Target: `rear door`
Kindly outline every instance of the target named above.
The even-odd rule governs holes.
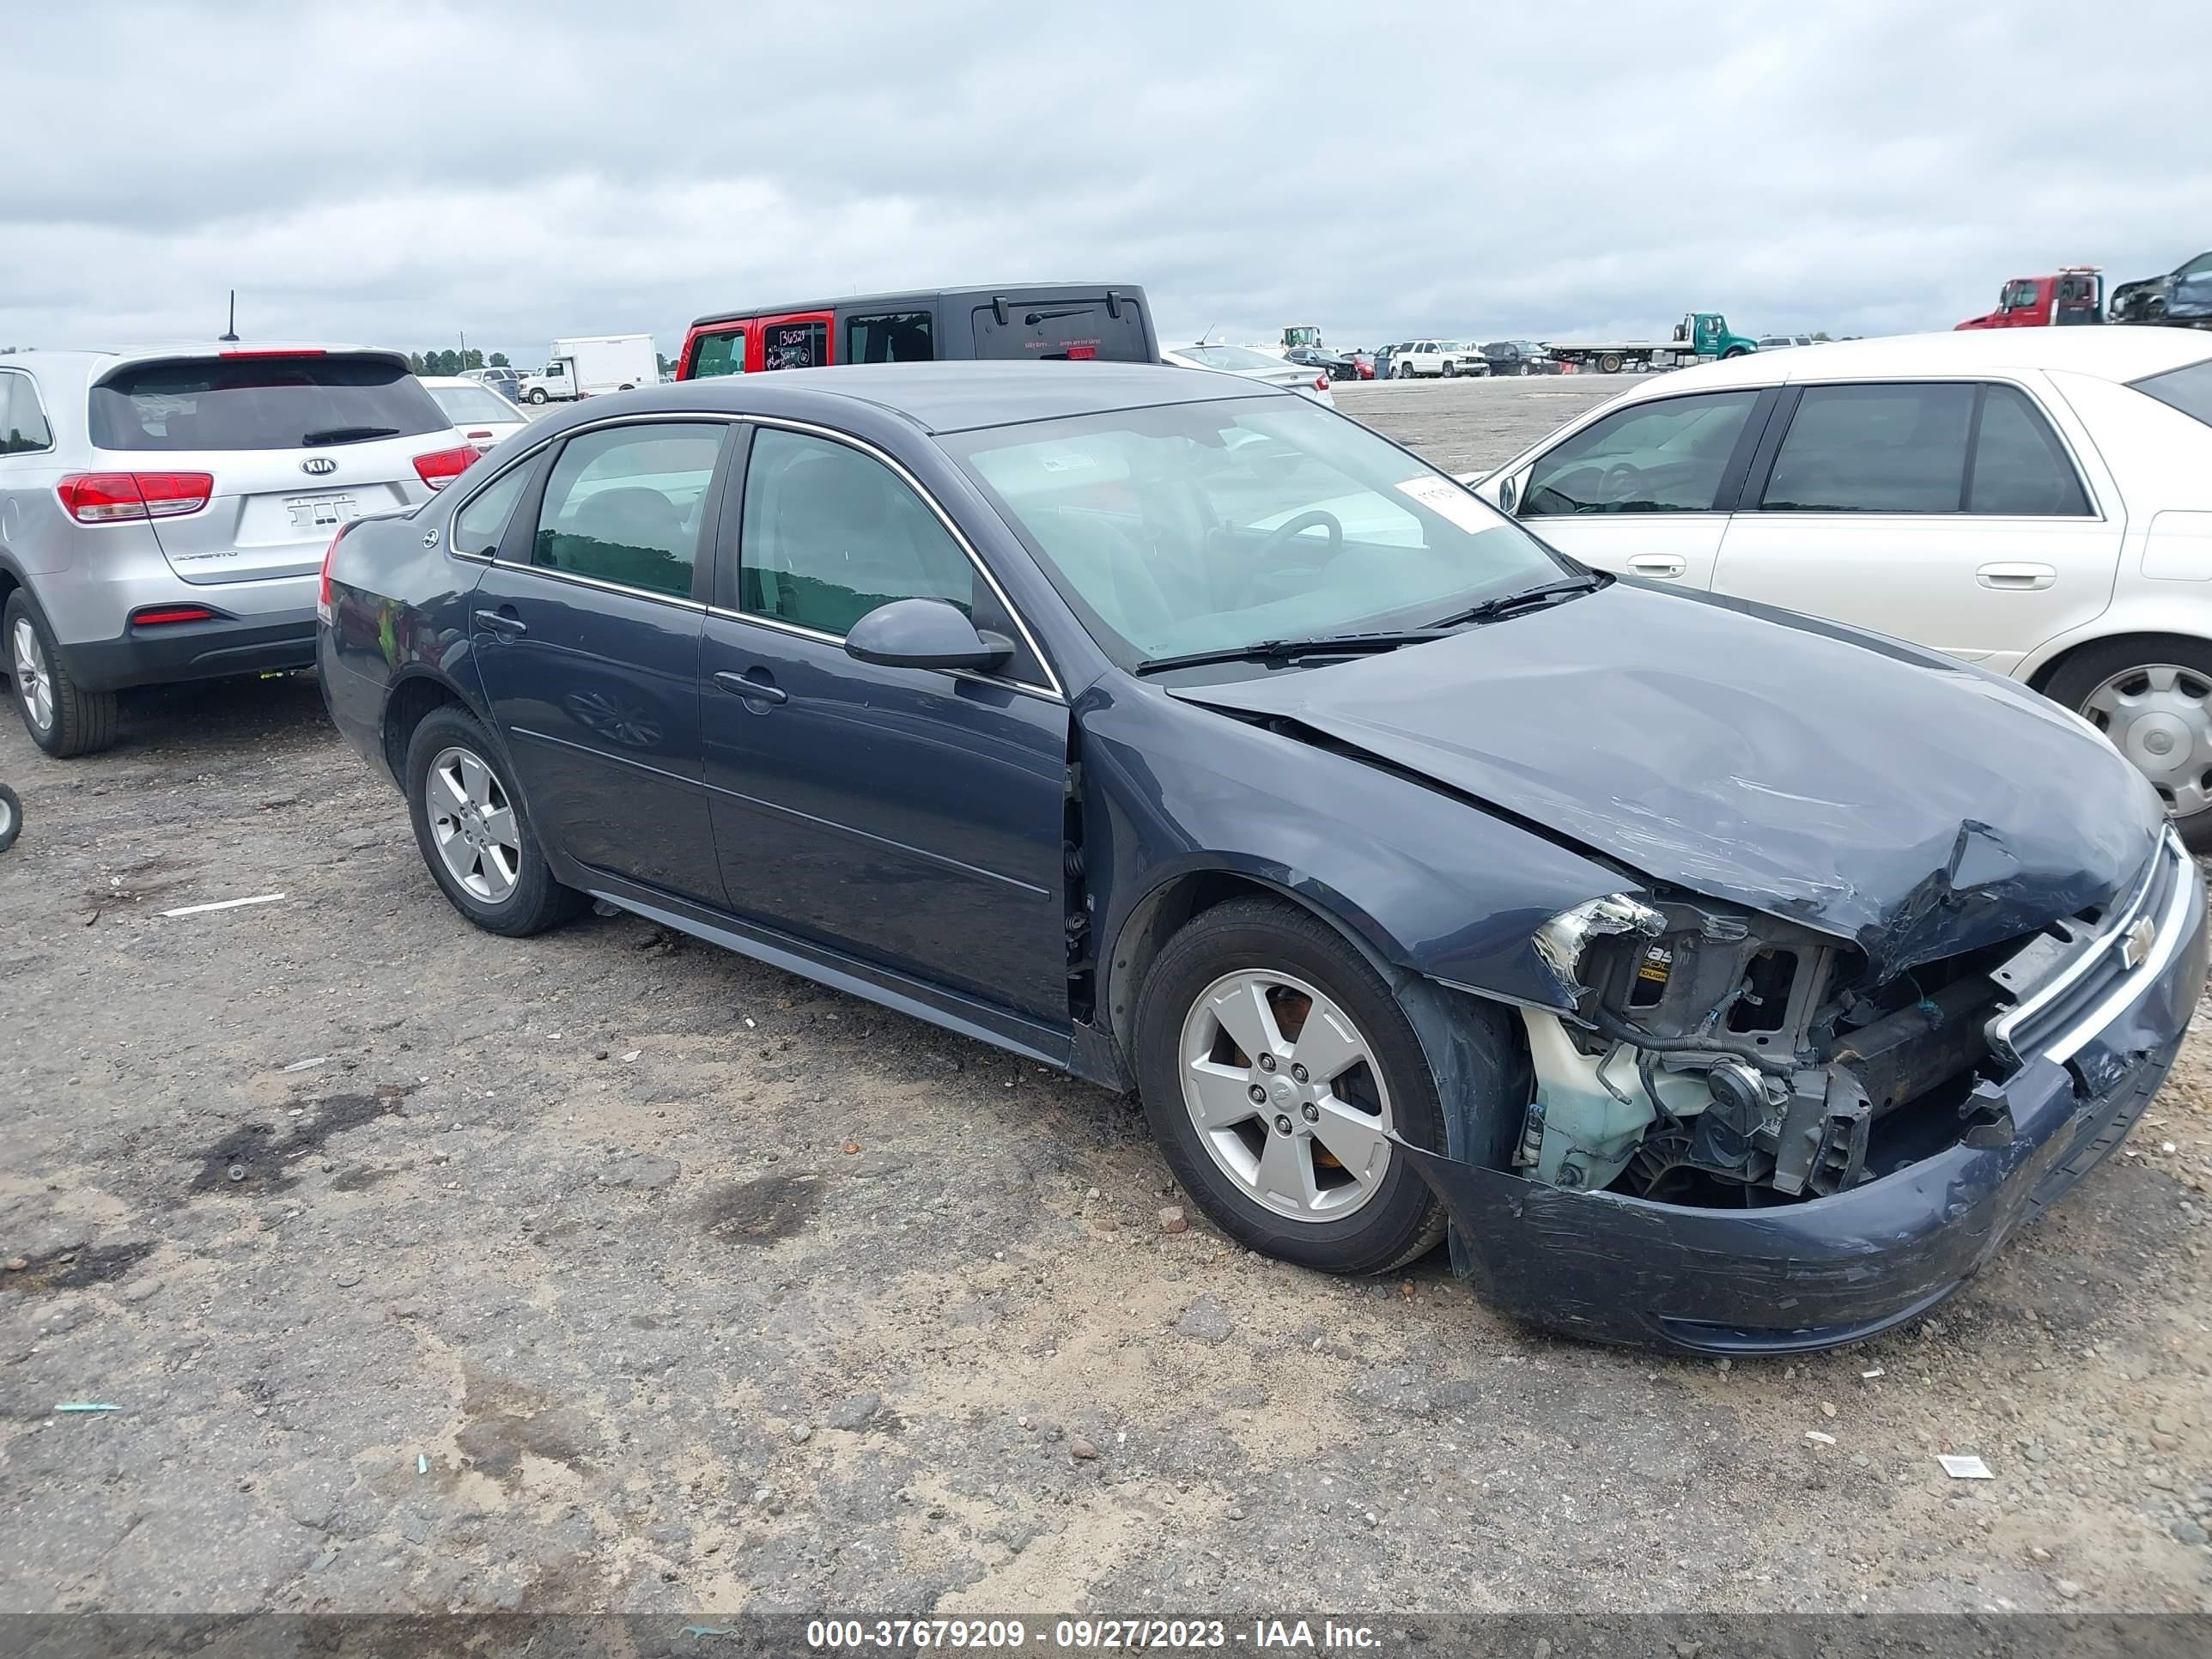
[[[109,372],[89,392],[89,436],[104,467],[136,472],[204,474],[214,481],[204,508],[153,523],[159,545],[177,575],[189,583],[210,584],[303,575],[318,570],[337,524],[423,501],[432,484],[460,470],[452,453],[465,447],[448,419],[400,359],[381,354],[249,351],[129,362]],[[443,458],[426,470],[416,465],[425,457]]]
[[[471,609],[472,657],[539,830],[579,862],[694,900],[720,905],[722,894],[701,775],[698,671],[704,606],[697,564],[712,526],[720,459],[732,427],[725,422],[639,421],[586,430],[569,439],[540,469],[476,591]],[[471,504],[456,515],[457,551],[476,550],[460,538]]]
[[[2071,448],[2027,382],[1920,381],[1808,386],[1790,392],[1775,419],[1724,539],[1713,585],[1719,591],[1865,627],[2006,672],[2041,642],[2093,620],[2109,605],[2124,523],[2109,486],[2093,493]]]
[[[1095,360],[1149,363],[1156,359],[1141,301],[1118,290],[1106,290],[1093,297],[1025,298],[1017,293],[1000,296],[971,309],[973,356],[984,360]]]
[[[1638,401],[1585,426],[1511,477],[1516,515],[1541,539],[1578,559],[1604,569],[1689,587],[1710,587],[1733,502],[1777,392],[1747,388]],[[1498,480],[1480,492],[1492,500],[1507,480]]]
[[[2175,272],[2166,308],[2169,315],[2199,319],[2212,316],[2212,252],[2207,252],[2185,264]]]

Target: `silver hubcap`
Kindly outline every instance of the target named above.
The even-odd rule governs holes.
[[[0,841],[3,841],[13,829],[15,821],[15,811],[9,801],[3,796],[0,796]]]
[[[1345,1012],[1313,987],[1279,970],[1255,969],[1224,975],[1198,999],[1184,1021],[1180,1051],[1184,1103],[1212,1158],[1246,1196],[1279,1216],[1306,1222],[1337,1221],[1372,1199],[1390,1168],[1391,1149],[1385,1135],[1394,1122],[1387,1089],[1364,1037]]]
[[[2106,681],[2086,698],[2081,711],[2153,783],[2175,817],[2187,817],[2212,808],[2212,682],[2194,670],[2171,664],[2152,664],[2129,670]]]
[[[426,783],[426,804],[434,843],[449,874],[474,896],[493,905],[505,902],[514,890],[520,866],[519,828],[510,799],[501,782],[480,757],[469,750],[455,747],[443,750],[433,759]]]
[[[53,681],[35,632],[28,618],[19,618],[12,633],[11,647],[14,678],[18,695],[35,728],[42,732],[51,729],[54,716]]]

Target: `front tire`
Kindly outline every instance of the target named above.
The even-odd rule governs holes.
[[[22,589],[11,593],[0,617],[0,662],[5,662],[11,696],[33,741],[51,757],[67,758],[99,752],[112,746],[116,738],[117,702],[114,692],[88,690],[75,678],[62,658],[52,633]]]
[[[484,931],[510,937],[529,937],[562,924],[580,913],[589,898],[555,881],[523,803],[508,781],[505,762],[477,720],[455,707],[435,709],[419,724],[409,742],[405,771],[410,818],[425,865],[455,908]]]
[[[549,402],[549,394],[543,387],[532,389],[528,395],[528,401],[536,405],[544,405]]]
[[[0,785],[0,853],[4,853],[15,844],[21,829],[22,817],[20,799],[12,789],[4,785]]]
[[[2045,687],[2045,694],[2097,726],[2156,787],[2185,844],[2195,853],[2212,853],[2212,643],[2180,635],[2142,635],[2087,646],[2067,660]]]
[[[1169,940],[1147,976],[1138,1007],[1135,1049],[1140,1095],[1152,1132],[1177,1180],[1219,1228],[1248,1247],[1306,1267],[1351,1275],[1385,1273],[1429,1252],[1443,1237],[1447,1218],[1424,1180],[1384,1138],[1387,1130],[1425,1148],[1444,1144],[1437,1084],[1409,1022],[1379,974],[1329,926],[1284,901],[1257,897],[1231,901],[1204,913]]]

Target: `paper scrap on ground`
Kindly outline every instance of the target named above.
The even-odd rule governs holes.
[[[1805,1433],[1808,1439],[1826,1445],[1833,1445],[1837,1443],[1836,1437],[1822,1431],[1808,1430]]]
[[[166,918],[176,918],[281,902],[287,896],[283,892],[183,907],[163,911],[160,914]]]
[[[115,1412],[122,1408],[118,1405],[102,1402],[64,1401],[58,1404],[53,1409],[58,1413],[80,1413]]]
[[[1995,1476],[1981,1456],[1972,1455],[1947,1455],[1938,1454],[1938,1462],[1952,1479],[1972,1480],[1990,1480]]]

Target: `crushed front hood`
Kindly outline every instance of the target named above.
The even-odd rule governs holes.
[[[2008,938],[2110,899],[2141,870],[2161,830],[2159,804],[2148,784],[2118,752],[2032,691],[1918,648],[1737,600],[1662,592],[1624,581],[1588,596],[1393,653],[1176,690],[1174,696],[1221,709],[1286,719],[1572,841],[1656,880],[1847,937],[1866,952],[1875,978]]]

